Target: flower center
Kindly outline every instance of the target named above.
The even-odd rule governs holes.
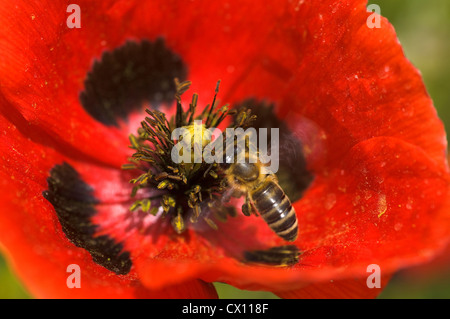
[[[174,230],[180,234],[186,229],[188,222],[195,223],[200,219],[204,220],[208,225],[216,230],[217,226],[211,217],[213,211],[221,220],[229,214],[233,215],[235,210],[228,208],[218,209],[216,203],[223,194],[227,186],[221,163],[207,161],[203,158],[197,159],[198,154],[202,155],[206,147],[212,143],[211,129],[216,128],[230,115],[235,115],[232,128],[247,128],[256,117],[250,115],[250,111],[242,111],[229,110],[227,105],[219,107],[216,102],[220,81],[217,85],[212,103],[205,106],[200,114],[196,115],[198,95],[194,93],[188,109],[184,112],[181,101],[181,95],[189,89],[191,82],[187,81],[181,83],[175,79],[176,89],[175,97],[177,105],[176,113],[171,119],[167,119],[164,113],[157,110],[146,110],[148,115],[142,123],[136,135],[129,135],[131,147],[135,152],[130,159],[130,163],[124,164],[123,169],[136,169],[142,172],[129,182],[134,184],[131,197],[138,197],[130,207],[131,212],[138,209],[153,215],[161,214],[161,217],[169,217]],[[175,134],[179,140],[173,140],[174,135],[181,127],[184,131],[183,135]],[[181,156],[183,161],[176,160]],[[145,196],[138,196],[139,192]],[[202,214],[204,210],[208,211]]]

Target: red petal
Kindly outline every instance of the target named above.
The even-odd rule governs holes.
[[[163,260],[148,260],[141,269],[149,269],[142,276],[146,284],[163,285],[166,279],[151,273],[150,269],[169,269],[181,277],[198,276],[206,280],[220,280],[246,289],[284,289],[288,287],[302,287],[305,281],[331,279],[336,280],[350,276],[366,276],[367,266],[374,263],[379,265],[383,274],[389,274],[401,268],[428,261],[444,248],[448,240],[449,229],[448,204],[448,172],[432,159],[420,148],[398,139],[390,137],[377,137],[359,143],[336,163],[336,168],[323,176],[317,176],[314,183],[303,199],[296,204],[299,220],[300,233],[297,244],[303,252],[300,263],[290,271],[244,265],[224,255],[213,263],[214,257],[208,250],[199,256],[191,251],[188,255],[182,246],[162,252],[160,256]],[[233,232],[222,231],[217,236],[218,246],[222,249],[228,245],[242,245],[252,241],[245,237],[245,222]],[[203,245],[197,243],[196,237],[191,237],[189,245],[199,248]],[[215,250],[218,257],[223,250]]]
[[[428,156],[445,170],[447,166],[445,159],[447,143],[443,126],[424,87],[420,74],[405,57],[394,30],[387,20],[382,17],[381,28],[370,29],[366,25],[366,19],[369,14],[365,12],[365,1],[351,1],[351,6],[344,3],[336,5],[331,13],[328,6],[318,7],[314,15],[304,12],[297,17],[297,21],[302,21],[297,31],[299,36],[305,31],[304,44],[290,47],[302,56],[302,60],[295,67],[295,75],[291,82],[280,110],[288,121],[295,120],[295,114],[299,114],[313,122],[324,131],[328,165],[332,167],[338,159],[346,154],[350,148],[359,142],[378,136],[386,136],[395,137],[422,148]]]
[[[359,140],[374,136],[394,135],[423,144],[430,156],[441,159],[445,148],[442,126],[436,117],[417,71],[406,61],[391,26],[384,19],[381,29],[370,29],[364,24],[368,15],[365,11],[364,1],[331,1],[311,6],[303,3],[284,6],[245,6],[238,2],[190,4],[147,2],[137,9],[133,4],[106,2],[82,4],[84,28],[69,31],[64,24],[66,3],[36,4],[3,5],[1,15],[16,13],[14,20],[9,18],[4,38],[11,29],[20,30],[14,41],[3,41],[6,56],[0,69],[4,94],[18,107],[25,117],[93,156],[99,156],[95,139],[87,141],[87,137],[115,134],[114,145],[103,144],[105,150],[124,148],[127,143],[115,133],[100,127],[81,110],[77,97],[94,57],[98,58],[103,50],[117,47],[128,38],[153,38],[165,34],[169,43],[186,61],[190,68],[190,79],[203,90],[210,92],[218,78],[223,78],[223,91],[231,101],[244,98],[251,94],[284,103],[283,113],[292,108],[313,120],[333,136],[338,145],[350,147]],[[413,133],[396,122],[406,119],[430,128],[429,136]],[[166,18],[178,10],[192,14],[181,14],[175,21]],[[255,29],[259,37],[253,37],[250,46],[248,41]],[[32,50],[23,50],[27,43],[33,43]],[[391,115],[387,119],[383,116],[386,107]],[[72,136],[63,135],[69,126]],[[242,29],[241,20],[246,20],[247,28]],[[29,83],[31,87],[24,89],[21,83]],[[210,99],[206,95],[200,94],[201,99]],[[88,19],[94,13],[97,19]],[[318,84],[310,79],[321,80]],[[110,160],[107,155],[102,160]]]
[[[281,5],[245,5],[240,2],[146,2],[137,6],[123,2],[81,2],[84,23],[81,30],[68,30],[64,25],[66,3],[14,4],[2,3],[0,16],[16,15],[6,20],[1,39],[17,30],[17,41],[2,40],[1,45],[4,56],[0,65],[2,91],[10,105],[2,111],[15,110],[9,118],[23,133],[29,132],[25,124],[31,122],[45,138],[52,136],[59,152],[74,147],[77,159],[92,160],[117,166],[125,157],[127,143],[118,130],[107,129],[92,120],[79,106],[78,94],[94,57],[99,57],[103,50],[117,47],[130,37],[152,39],[161,34],[166,35],[169,46],[181,54],[190,66],[190,79],[198,86],[201,99],[209,99],[208,93],[218,78],[222,78],[225,101],[234,102],[252,95],[279,103],[280,115],[286,115],[293,109],[316,125],[326,139],[322,141],[326,156],[322,162],[310,162],[311,169],[317,174],[316,181],[303,200],[296,204],[301,226],[298,244],[304,253],[300,264],[288,270],[255,267],[240,263],[226,253],[225,238],[220,238],[218,258],[215,244],[195,235],[183,244],[181,238],[161,252],[156,246],[151,256],[137,255],[137,270],[145,283],[154,287],[198,277],[208,281],[221,280],[244,288],[281,290],[300,287],[311,280],[335,280],[357,274],[364,277],[366,265],[377,262],[385,273],[429,259],[448,241],[448,170],[444,155],[446,144],[442,125],[438,119],[417,72],[404,57],[391,26],[383,19],[382,29],[368,29],[366,25],[365,1],[345,1],[300,2]],[[17,224],[24,220],[48,227],[51,206],[44,207],[45,222],[39,220],[29,209],[42,210],[38,205],[23,208],[26,202],[17,204],[20,197],[8,197],[20,210]],[[54,161],[48,160],[38,175],[31,175],[41,188],[22,188],[37,198],[45,185],[44,174]],[[8,148],[3,165],[23,155]],[[33,169],[34,162],[21,159],[25,169]],[[32,148],[34,159],[43,148]],[[157,276],[165,271],[176,276]],[[20,164],[12,164],[19,173]],[[83,258],[90,257],[83,250]]]
[[[109,271],[93,262],[91,257],[87,251],[70,243],[62,231],[53,206],[43,198],[42,193],[48,188],[46,180],[51,167],[57,163],[70,160],[45,146],[28,140],[17,128],[0,117],[0,131],[3,135],[0,150],[2,154],[0,176],[0,199],[2,203],[2,214],[0,214],[0,242],[15,271],[34,297],[43,298],[217,298],[214,286],[191,278],[170,287],[165,287],[159,290],[150,290],[144,286],[134,272],[123,276],[115,276]],[[66,271],[70,264],[78,264],[81,269],[81,288],[67,288],[66,281],[71,273]],[[84,166],[73,161],[73,165]]]

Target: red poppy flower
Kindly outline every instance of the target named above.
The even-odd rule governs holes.
[[[67,28],[66,1],[15,2],[1,1],[0,14],[2,18],[0,72],[1,184],[0,242],[17,274],[35,297],[109,297],[204,298],[217,296],[211,282],[221,281],[244,289],[273,291],[282,297],[375,297],[381,290],[367,288],[368,265],[379,265],[383,283],[398,269],[430,260],[447,244],[449,236],[448,194],[449,188],[445,133],[416,69],[405,59],[392,27],[384,18],[379,28],[368,28],[365,0],[243,2],[179,1],[79,1],[81,28]],[[170,223],[177,215],[166,202],[168,219],[139,210],[130,212],[133,172],[120,169],[131,155],[129,133],[135,134],[146,108],[158,109],[170,118],[176,108],[174,78],[193,81],[192,88],[181,97],[182,105],[189,105],[193,92],[197,92],[199,107],[211,102],[216,81],[222,79],[218,98],[232,107],[250,106],[260,127],[280,127],[281,149],[286,155],[280,159],[279,181],[292,200],[298,219],[298,237],[292,244],[302,252],[298,261],[284,268],[251,263],[262,254],[256,252],[286,245],[260,217],[240,214],[224,222],[214,221],[207,208],[202,210],[203,219],[191,224],[186,218],[187,229],[179,235]],[[67,288],[68,265],[80,265],[81,288]],[[174,195],[173,190],[163,189],[164,195]],[[215,222],[215,230],[202,221]]]

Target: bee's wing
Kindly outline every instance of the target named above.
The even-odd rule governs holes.
[[[313,178],[312,174],[309,170],[310,161],[317,160],[313,157],[320,153],[323,147],[310,137],[312,127],[306,120],[300,123],[292,130],[286,127],[282,127],[278,130],[270,129],[271,133],[268,137],[268,151],[270,162],[264,166],[269,166],[269,170],[276,174],[280,184],[287,194],[291,201],[295,201],[301,197],[304,191],[309,185]]]

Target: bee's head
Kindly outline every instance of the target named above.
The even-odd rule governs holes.
[[[257,180],[259,178],[260,174],[260,169],[258,164],[248,163],[236,163],[238,164],[233,164],[230,168],[230,172],[234,177],[236,181],[243,184],[253,182]]]
[[[245,160],[245,149],[243,149],[237,144],[233,142],[231,145],[227,145],[223,154],[223,163],[224,167],[228,168],[231,164],[237,163],[239,161]]]

